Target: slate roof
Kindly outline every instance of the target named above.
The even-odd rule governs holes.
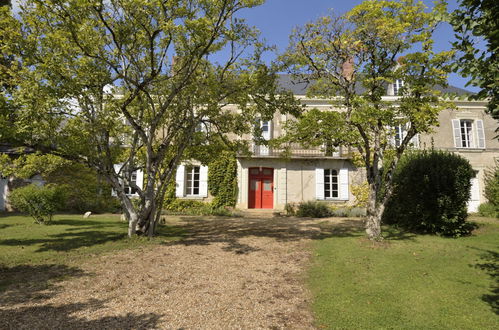
[[[306,95],[307,83],[295,81],[290,74],[279,74],[278,77],[278,81],[279,87],[283,89],[291,92],[296,95]],[[444,88],[441,86],[436,86],[436,89],[443,92],[445,94],[455,94],[459,96],[462,95],[470,95],[474,93],[454,86],[449,86]],[[364,90],[361,86],[357,86],[357,92],[361,94]]]

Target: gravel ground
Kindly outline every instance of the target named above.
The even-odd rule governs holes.
[[[201,220],[187,217],[174,224],[184,226],[189,234],[182,241],[131,251],[123,251],[98,257],[74,268],[49,270],[68,274],[67,279],[41,289],[32,289],[18,285],[4,292],[0,298],[0,328],[13,329],[252,329],[313,329],[313,320],[309,307],[310,297],[304,286],[305,269],[309,260],[311,240],[337,233],[350,226],[349,221],[322,222],[289,218],[250,218]]]

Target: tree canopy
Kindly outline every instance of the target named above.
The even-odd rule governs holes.
[[[499,119],[499,60],[498,56],[499,50],[499,2],[495,0],[461,0],[459,8],[452,13],[452,23],[457,40],[453,45],[455,49],[459,51],[459,56],[454,68],[466,77],[472,77],[468,84],[480,87],[481,89],[474,97],[477,99],[490,98],[488,106],[488,110],[494,118]]]
[[[430,131],[438,122],[438,113],[450,105],[440,99],[440,92],[435,89],[436,84],[445,86],[449,69],[448,62],[453,52],[436,53],[433,49],[432,33],[445,14],[445,3],[437,2],[432,11],[428,11],[422,2],[405,0],[401,1],[366,1],[341,16],[326,16],[295,30],[288,50],[282,58],[296,78],[309,83],[308,96],[330,99],[339,111],[329,112],[314,110],[303,113],[297,120],[288,124],[288,134],[284,139],[315,145],[350,146],[356,149],[367,171],[367,178],[370,189],[368,209],[367,234],[372,239],[381,239],[380,223],[386,202],[391,193],[393,172],[401,155],[410,145],[417,133]],[[397,97],[387,98],[387,92],[398,81]],[[398,127],[403,133],[396,144],[395,138]]]
[[[152,234],[160,213],[166,188],[177,166],[191,146],[206,143],[211,138],[231,132],[237,135],[248,131],[256,113],[272,112],[286,103],[287,96],[276,97],[275,75],[259,58],[265,48],[258,38],[258,33],[235,15],[238,11],[260,5],[262,0],[183,0],[171,1],[149,0],[53,0],[45,1],[31,0],[22,7],[18,18],[4,15],[0,27],[9,37],[6,49],[20,64],[12,74],[16,77],[16,88],[7,95],[16,105],[15,134],[19,144],[28,145],[44,153],[49,153],[83,163],[95,169],[106,178],[119,197],[130,220],[129,234],[133,235],[136,229]],[[124,186],[132,186],[138,192],[139,204],[133,204],[125,192]],[[142,168],[145,178],[144,187],[139,187],[132,179],[132,173]],[[237,105],[238,111],[231,111],[231,105]],[[117,172],[114,164],[121,164]]]

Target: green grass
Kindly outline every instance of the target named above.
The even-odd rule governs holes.
[[[127,238],[127,223],[121,222],[119,215],[94,215],[84,220],[81,215],[56,215],[50,225],[35,224],[32,218],[18,215],[14,216],[3,214],[0,218],[0,290],[13,283],[25,281],[36,281],[37,273],[51,273],[44,275],[46,281],[73,274],[78,272],[78,264],[86,258],[90,258],[101,254],[124,249],[131,249],[164,242],[180,238],[183,234],[182,230],[173,226],[159,226],[157,236],[151,240],[144,237]],[[19,276],[22,272],[24,276]]]
[[[499,329],[499,289],[498,285],[499,255],[499,221],[492,219],[481,221],[481,226],[473,236],[456,239],[402,233],[390,228],[385,228],[386,238],[382,244],[373,244],[365,239],[363,231],[353,228],[347,232],[343,231],[341,237],[336,236],[314,242],[315,253],[308,279],[314,299],[313,308],[318,328],[341,329]]]

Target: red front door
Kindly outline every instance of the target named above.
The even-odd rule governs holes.
[[[273,168],[249,168],[249,193],[248,208],[254,208],[273,209]]]

